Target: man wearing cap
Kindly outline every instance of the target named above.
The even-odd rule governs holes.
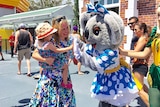
[[[21,23],[18,28],[18,30],[15,34],[15,39],[14,48],[14,52],[15,54],[17,49],[18,53],[18,70],[17,74],[20,75],[21,73],[21,60],[22,62],[24,55],[26,60],[28,71],[27,76],[31,76],[31,69],[30,65],[31,51],[31,44],[33,43],[33,39],[31,33],[28,31],[24,29],[26,28],[25,24]]]

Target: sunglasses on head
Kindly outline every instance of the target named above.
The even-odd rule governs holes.
[[[135,22],[130,22],[132,23],[128,23],[128,26],[132,26]]]
[[[67,17],[63,16],[55,20],[59,23],[62,19],[67,19],[65,18]]]

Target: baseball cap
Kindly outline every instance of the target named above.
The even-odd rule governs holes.
[[[18,28],[21,29],[22,28],[26,28],[26,25],[24,23],[20,23],[22,24],[19,24]]]

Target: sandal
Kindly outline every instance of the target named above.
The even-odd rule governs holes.
[[[31,74],[27,74],[28,78],[29,77],[33,76]]]

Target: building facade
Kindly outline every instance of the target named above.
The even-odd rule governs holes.
[[[29,5],[30,5],[28,1],[29,0],[0,0],[0,17],[6,15],[18,13],[25,12],[29,10]],[[0,34],[2,37],[2,49],[8,51],[6,50],[11,48],[10,47],[8,41],[8,37],[12,34],[13,30],[14,29],[8,29],[0,28]]]
[[[120,15],[124,22],[125,27],[124,40],[122,44],[125,49],[130,49],[130,45],[132,36],[133,36],[133,32],[131,31],[130,30],[128,26],[127,27],[127,22],[129,18],[133,16],[137,16],[138,17],[140,22],[144,22],[149,26],[153,27],[156,26],[156,14],[155,12],[157,8],[160,3],[160,0],[80,0],[80,12],[82,12],[86,11],[86,4],[88,3],[92,3],[94,6],[97,3],[99,3],[103,5],[109,10],[110,10],[114,11]],[[128,57],[126,58],[129,63],[129,59]]]
[[[0,0],[0,16],[5,15],[12,14],[16,13],[25,12],[29,10],[29,4],[28,0]]]

